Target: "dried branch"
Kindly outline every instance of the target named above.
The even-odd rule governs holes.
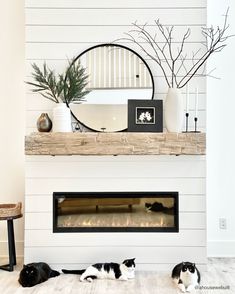
[[[176,73],[176,77],[180,71],[183,66],[184,68],[184,63],[187,57],[187,54],[185,54],[185,56],[180,55],[181,64],[180,65]],[[186,73],[187,71],[185,67]],[[176,82],[177,84],[177,81]]]
[[[131,30],[129,33],[131,34],[133,32],[138,33],[139,37],[142,35],[146,36],[147,40],[147,41],[149,44],[154,50],[157,55],[157,50],[159,50],[167,64],[170,70],[171,70],[171,68],[170,63],[169,63],[166,55],[164,51],[164,46],[162,49],[156,40],[157,34],[156,32],[154,38],[151,35],[147,30],[145,27],[146,27],[146,24],[143,26],[142,27],[135,22],[135,23],[132,24],[137,28],[135,30]]]
[[[228,15],[228,9],[225,15],[225,17],[224,24],[222,28],[219,27],[215,30],[212,25],[210,28],[202,28],[202,34],[207,37],[207,44],[208,44],[206,52],[202,55],[199,59],[188,71],[185,77],[182,78],[179,83],[179,88],[183,88],[192,78],[206,62],[211,55],[215,53],[221,52],[226,46],[226,44],[222,44],[227,41],[227,39],[233,36],[234,35],[229,35],[225,36],[225,34],[229,26],[227,23]]]
[[[130,38],[122,38],[122,40],[125,40],[130,41],[137,45],[144,53],[159,65],[164,75],[166,81],[169,87],[170,87],[170,83],[169,83],[167,75],[165,69],[162,64],[161,61],[160,57],[159,56],[157,52],[156,54],[155,48],[153,48],[153,43],[151,42],[149,43],[151,47],[152,47],[156,55],[156,56],[153,55],[146,50],[142,44],[137,41],[136,40],[131,34],[132,33],[124,33]]]
[[[134,29],[125,34],[129,37],[124,40],[131,41],[139,47],[145,54],[159,65],[165,78],[168,87],[173,87],[182,88],[195,76],[209,76],[211,73],[206,74],[204,71],[206,62],[210,56],[223,50],[227,46],[226,41],[235,35],[228,35],[227,32],[229,26],[227,22],[229,9],[224,16],[224,23],[222,27],[202,27],[201,32],[206,41],[201,43],[206,48],[202,51],[200,47],[196,52],[192,52],[192,56],[191,58],[192,64],[186,66],[185,62],[187,59],[187,53],[184,53],[186,41],[190,37],[191,33],[190,28],[183,34],[177,54],[175,54],[175,50],[172,45],[174,26],[165,26],[158,20],[155,21],[156,30],[153,36],[147,29],[147,23],[143,25],[138,25],[137,22],[133,23]],[[186,73],[179,80],[178,74],[183,67]],[[162,47],[156,38],[162,37],[164,41]],[[146,45],[151,47],[151,52],[147,51]],[[167,70],[170,70],[170,81],[167,74]],[[204,66],[203,72],[199,74],[199,72]],[[140,40],[144,41],[141,44]]]

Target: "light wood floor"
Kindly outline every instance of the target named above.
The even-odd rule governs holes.
[[[170,273],[156,272],[139,272],[137,271],[135,280],[131,280],[127,282],[108,280],[97,280],[92,283],[85,282],[81,283],[76,275],[63,275],[51,279],[44,283],[31,288],[22,288],[17,282],[19,271],[22,265],[18,265],[15,271],[11,273],[2,271],[0,269],[0,294],[18,294],[22,293],[45,294],[51,294],[55,293],[66,294],[139,294],[174,294],[179,292],[170,279]],[[208,264],[208,271],[202,273],[202,277],[201,286],[212,287],[229,286],[231,290],[207,289],[196,290],[192,293],[209,294],[235,294],[235,258],[232,259],[209,259]]]

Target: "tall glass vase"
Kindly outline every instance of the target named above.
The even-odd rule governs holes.
[[[184,109],[183,98],[180,89],[176,88],[169,88],[168,91],[165,102],[165,121],[166,127],[168,132],[180,132],[182,131],[184,115]]]

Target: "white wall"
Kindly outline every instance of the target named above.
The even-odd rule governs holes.
[[[208,178],[207,182],[208,190],[208,256],[235,256],[235,215],[234,211],[235,205],[235,175],[234,171],[235,161],[235,142],[234,119],[235,99],[233,90],[234,86],[234,77],[235,61],[234,57],[235,47],[235,38],[227,40],[228,46],[214,58],[212,58],[209,64],[210,68],[217,68],[216,73],[221,79],[220,81],[208,78],[208,96],[207,115],[208,145],[207,149],[208,169]],[[229,16],[230,30],[231,35],[235,33],[235,4],[234,0],[208,0],[208,24],[221,24],[223,20],[221,15],[225,13],[227,7],[230,6]],[[218,219],[225,216],[227,220],[227,230],[220,230],[218,224]]]
[[[208,131],[208,227],[209,255],[235,255],[230,249],[235,242],[235,217],[233,212],[235,204],[233,177],[233,167],[235,162],[234,153],[234,135],[233,112],[235,101],[230,92],[233,82],[235,63],[234,65],[233,52],[235,48],[235,40],[230,39],[228,47],[213,61],[217,68],[218,75],[223,79],[219,81],[208,79],[208,118],[207,123]],[[1,2],[0,19],[0,54],[1,63],[0,80],[1,89],[0,96],[0,129],[1,133],[0,156],[0,202],[23,200],[24,188],[24,164],[23,145],[24,123],[24,87],[22,78],[24,74],[24,0],[10,0]],[[232,32],[235,32],[235,5],[232,1],[208,0],[209,11],[208,16],[209,23],[216,23],[222,13],[229,4],[231,17],[229,21],[232,27]],[[218,218],[226,215],[228,222],[228,231],[218,231]],[[17,241],[21,241],[23,233],[23,221],[17,221],[16,232]],[[2,242],[6,237],[5,233],[0,235],[0,255],[2,255]],[[0,232],[5,225],[0,221]],[[226,144],[226,151],[223,145]]]
[[[206,238],[205,207],[199,211],[196,204],[192,210],[186,204],[180,213],[180,233],[174,235],[146,234],[144,239],[146,243],[142,243],[142,234],[137,234],[134,245],[126,249],[126,245],[132,244],[125,234],[121,234],[109,237],[99,234],[101,240],[94,248],[92,240],[97,239],[95,234],[66,234],[66,238],[60,234],[51,234],[52,214],[51,199],[52,191],[117,190],[145,190],[168,191],[175,190],[180,192],[182,205],[191,202],[195,199],[200,205],[206,203],[205,186],[205,165],[204,158],[193,156],[167,157],[165,160],[162,156],[148,157],[127,157],[126,159],[110,157],[99,158],[93,157],[56,157],[28,156],[26,169],[25,258],[26,263],[33,260],[44,260],[55,266],[63,265],[67,262],[70,268],[78,263],[95,262],[98,255],[102,260],[105,256],[116,260],[125,254],[128,256],[134,252],[142,268],[171,268],[174,263],[189,259],[194,255],[197,263],[203,268],[206,262]],[[177,32],[174,36],[174,46],[180,47],[182,38],[188,26],[193,31],[185,46],[190,52],[204,46],[200,43],[206,40],[201,35],[201,26],[206,25],[206,0],[121,0],[117,1],[97,0],[76,1],[72,0],[26,0],[26,68],[27,80],[31,75],[31,63],[35,62],[40,65],[45,59],[53,69],[61,70],[67,62],[67,58],[80,54],[83,50],[96,44],[108,42],[126,36],[122,33],[130,30],[130,24],[137,20],[142,24],[146,22],[153,24],[159,17],[162,23],[175,26]],[[42,111],[50,113],[54,105],[38,95],[32,93],[28,86],[26,97],[27,104],[26,131],[31,133],[35,128],[35,122]],[[191,91],[197,84],[200,94],[199,121],[200,127],[205,127],[206,97],[206,78],[199,77],[194,79],[191,85]],[[155,98],[164,99],[168,89],[161,72],[154,62],[147,60],[153,74],[156,86]],[[125,45],[135,50],[144,57],[142,52],[132,44],[125,41]],[[147,167],[143,168],[144,161],[151,161],[153,166],[153,172]],[[78,171],[83,163],[83,173],[70,175],[72,170]],[[115,243],[117,247],[112,248],[109,240],[116,237]],[[193,111],[194,103],[192,98],[190,107]],[[141,169],[141,174],[136,175],[135,171]],[[185,230],[188,237],[182,236]],[[199,161],[201,166],[198,170],[197,166]],[[178,173],[182,167],[182,176]],[[43,174],[38,173],[41,168]],[[151,252],[155,252],[154,259]],[[70,252],[66,256],[63,252]],[[187,60],[190,65],[192,60]],[[157,173],[159,167],[160,174]],[[123,170],[127,171],[126,175]]]
[[[207,261],[206,252],[206,179],[205,156],[81,156],[42,156],[26,156],[25,226],[25,241],[24,262],[27,263],[36,260],[43,260],[47,262],[54,268],[82,268],[98,260],[111,260],[118,262],[130,256],[136,257],[139,269],[146,270],[171,270],[174,264],[193,257],[200,269],[205,270]],[[55,191],[77,192],[82,191],[179,191],[179,233],[63,233],[52,233],[52,210],[52,194]]]
[[[27,62],[26,71],[28,80],[31,69],[30,63],[34,61],[38,63],[45,59],[54,67],[62,68],[68,56],[72,56],[79,53],[84,49],[96,43],[107,42],[121,36],[123,32],[129,30],[129,24],[137,19],[151,22],[158,17],[165,23],[176,24],[178,29],[182,31],[186,25],[190,25],[193,32],[188,47],[190,48],[200,44],[202,40],[199,34],[200,26],[205,24],[205,14],[206,0],[180,0],[174,3],[170,0],[156,2],[152,0],[145,1],[141,0],[127,2],[123,0],[112,2],[105,0],[99,1],[99,7],[104,8],[97,10],[97,2],[93,0],[79,2],[72,0],[46,0],[40,1],[26,0],[27,12],[27,32],[26,55]],[[2,3],[0,15],[1,27],[1,65],[2,69],[1,76],[1,118],[4,122],[9,120],[7,127],[1,122],[1,134],[5,145],[1,144],[1,154],[0,177],[1,181],[0,192],[1,202],[23,200],[24,188],[23,172],[24,168],[23,142],[24,138],[24,86],[23,82],[24,72],[24,0],[14,1],[10,0]],[[35,122],[42,111],[50,112],[52,105],[40,97],[28,91],[26,103],[26,126],[28,133],[35,129]],[[199,77],[194,84],[200,86],[200,125],[205,128],[205,98],[206,94],[205,79]],[[156,81],[156,97],[164,99],[167,89],[163,77],[153,63],[151,67]],[[16,221],[16,239],[18,243],[22,241],[23,236],[23,221]],[[57,10],[57,13],[63,12],[62,16],[58,15],[54,10],[44,9],[48,7],[74,7],[74,5],[81,9]],[[67,12],[74,13],[80,13],[81,17],[71,18],[66,16]],[[93,14],[93,18],[84,17],[85,13]],[[6,240],[6,235],[0,235],[1,241]],[[39,9],[29,9],[33,7],[42,7],[41,14]],[[76,22],[71,26],[67,26],[71,21]],[[49,17],[45,17],[45,13],[52,13]],[[62,21],[65,26],[57,26]],[[114,17],[105,17],[110,15],[114,12]],[[51,21],[49,26],[43,25]],[[185,13],[185,18],[180,17]],[[128,10],[119,9],[124,7]],[[90,26],[92,20],[93,26]],[[108,7],[114,9],[106,9]]]
[[[121,0],[117,1],[101,0],[85,0],[81,1],[71,0],[26,0],[26,69],[27,81],[31,78],[32,69],[31,64],[34,62],[41,66],[44,59],[50,67],[60,71],[64,69],[68,59],[79,54],[84,50],[96,44],[105,43],[113,41],[125,37],[124,32],[128,32],[132,28],[130,24],[136,21],[142,24],[146,22],[153,25],[154,21],[159,18],[163,24],[175,25],[174,41],[176,48],[181,46],[181,39],[187,27],[190,27],[192,33],[185,46],[190,54],[200,48],[204,48],[201,42],[206,41],[201,34],[201,26],[206,25],[206,0]],[[39,116],[41,112],[48,112],[50,116],[53,105],[54,104],[37,94],[30,92],[31,86],[27,86],[26,101],[26,129],[28,133],[36,130],[35,122]],[[194,91],[197,85],[199,88],[199,118],[198,123],[201,128],[205,128],[206,120],[206,79],[203,77],[197,77],[190,83],[190,90]],[[152,61],[147,60],[153,74],[155,82],[155,98],[164,99],[168,88],[161,71],[157,64]],[[132,43],[125,41],[120,42],[135,50],[145,58],[144,53]],[[190,111],[194,110],[194,101],[190,98]],[[192,128],[193,116],[190,114],[190,125]],[[148,30],[155,30],[151,26]],[[184,69],[181,69],[180,73],[184,73]],[[191,59],[186,62],[191,64]],[[159,36],[161,42],[164,40]]]
[[[24,0],[9,0],[7,1],[1,1],[0,18],[0,89],[0,132],[1,136],[0,145],[0,203],[23,201],[24,197],[24,146],[25,96],[25,92],[23,80],[24,74]],[[6,222],[0,221],[0,255],[6,254],[6,229],[5,231]],[[23,219],[15,221],[16,240],[23,241]],[[17,242],[21,250],[17,252],[22,254],[22,243]]]

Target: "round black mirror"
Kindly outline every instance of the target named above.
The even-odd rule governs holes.
[[[154,93],[154,82],[152,74],[149,67],[143,58],[131,49],[122,45],[110,44],[101,44],[87,49],[76,57],[71,65],[79,61],[84,69],[85,67],[89,83],[85,89],[91,91],[85,97],[85,101],[79,104],[70,104],[69,106],[73,116],[77,121],[90,130],[105,132],[112,132],[123,131],[127,129],[127,101],[130,99],[153,99]]]

